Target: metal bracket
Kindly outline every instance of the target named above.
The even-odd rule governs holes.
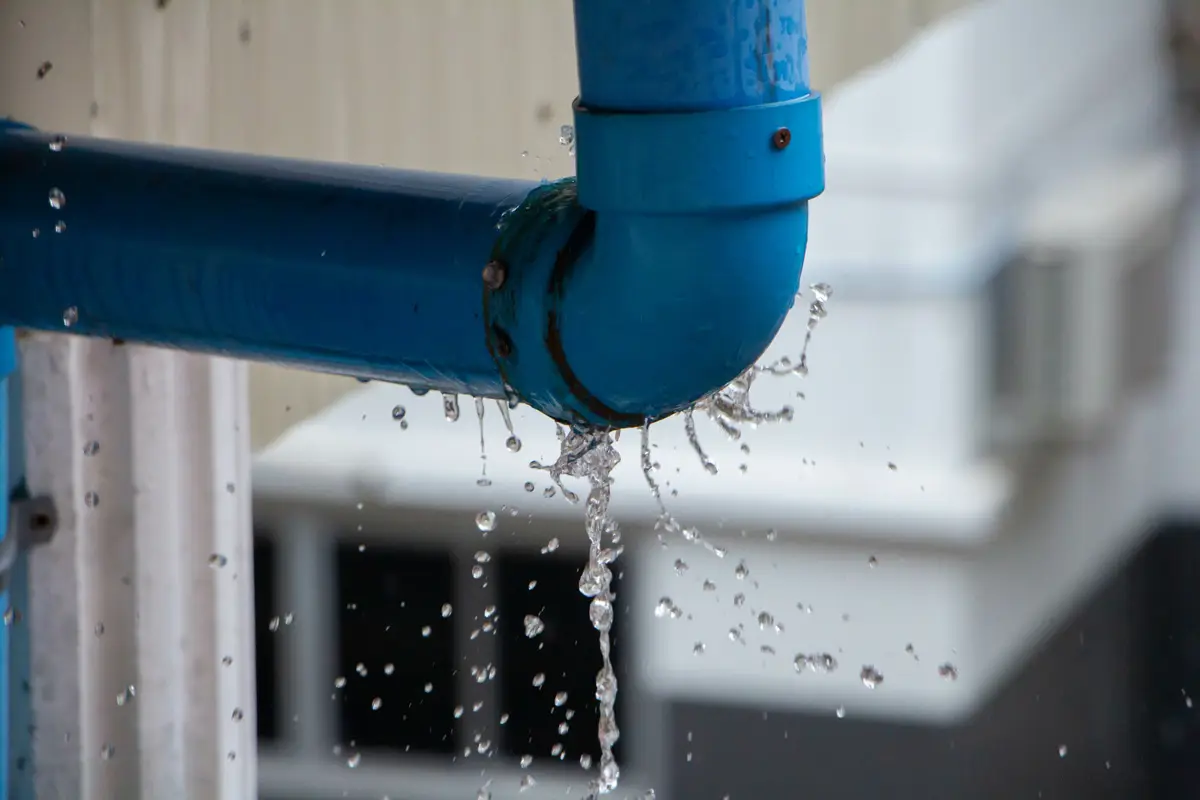
[[[0,592],[7,591],[18,555],[23,551],[35,546],[49,543],[57,529],[59,520],[56,507],[52,498],[48,496],[29,497],[23,486],[13,492],[9,502],[6,534],[0,542]]]

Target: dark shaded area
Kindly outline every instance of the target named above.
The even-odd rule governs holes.
[[[550,760],[553,746],[563,744],[564,762],[578,769],[579,758],[586,753],[595,761],[600,757],[597,738],[598,702],[595,698],[595,677],[601,666],[596,632],[588,618],[589,600],[579,593],[580,559],[576,554],[568,555],[508,552],[498,558],[499,606],[505,623],[499,627],[501,667],[499,675],[501,706],[510,716],[502,731],[501,752],[514,758],[528,753],[544,763]],[[617,602],[618,611],[612,631],[612,655],[619,682],[625,677],[621,658],[621,628],[624,606]],[[524,616],[537,615],[543,622],[545,631],[533,639],[525,635]],[[568,699],[561,707],[555,707],[555,694],[566,691]],[[541,688],[533,686],[533,678],[540,673],[546,677]],[[617,704],[617,721],[622,719],[623,704],[619,693]],[[613,588],[619,599],[621,578],[614,577]],[[560,735],[559,725],[565,721],[570,729]],[[620,760],[624,737],[615,750]],[[568,721],[567,710],[574,712]]]
[[[279,710],[281,706],[279,691],[276,637],[270,630],[270,620],[278,614],[276,594],[277,590],[277,568],[276,549],[272,540],[261,532],[255,531],[253,548],[254,612],[255,665],[257,704],[257,735],[260,741],[270,742],[276,740],[279,734]]]
[[[338,653],[339,673],[346,681],[339,691],[341,740],[362,748],[385,748],[424,754],[453,754],[455,747],[453,711],[457,696],[453,666],[455,647],[453,618],[442,618],[441,607],[454,599],[453,560],[448,552],[430,553],[376,544],[361,552],[357,544],[342,543],[337,547],[336,617],[339,629]]]
[[[750,800],[769,797],[809,797],[831,800],[882,797],[919,800],[1011,800],[1015,798],[1082,800],[1180,800],[1200,797],[1200,719],[1190,699],[1200,692],[1200,525],[1169,524],[1161,527],[1142,549],[1100,587],[1034,654],[980,712],[962,726],[940,727],[854,719],[691,704],[674,707],[669,724],[670,798]]]

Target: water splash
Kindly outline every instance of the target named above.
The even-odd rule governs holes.
[[[814,298],[810,303],[805,337],[798,360],[794,365],[789,358],[785,357],[761,369],[776,375],[796,374],[803,377],[808,375],[808,364],[807,355],[814,331],[820,322],[828,316],[827,305],[832,295],[832,287],[826,283],[811,284],[810,289]]]
[[[661,490],[653,474],[659,465],[654,462],[651,456],[650,439],[651,420],[646,419],[641,430],[641,466],[644,478],[658,507],[659,515],[655,527],[660,542],[665,546],[664,532],[680,534],[687,542],[700,544],[719,558],[725,558],[726,550],[705,540],[695,527],[683,527],[668,510],[662,497]],[[704,459],[703,453],[699,448],[698,439],[693,444]],[[694,433],[694,425],[690,430],[689,440]]]
[[[559,459],[548,469],[557,482],[563,475],[586,479],[590,486],[585,508],[585,527],[589,542],[589,559],[579,581],[579,592],[591,599],[589,617],[599,637],[602,666],[596,678],[595,696],[599,703],[600,717],[598,731],[601,754],[598,775],[589,790],[595,795],[609,794],[618,786],[620,771],[612,750],[620,735],[615,716],[615,704],[618,686],[610,655],[611,647],[610,633],[614,617],[611,565],[622,552],[619,546],[606,546],[606,538],[612,543],[618,528],[609,511],[613,470],[620,460],[611,432],[591,430],[560,431],[561,449]]]

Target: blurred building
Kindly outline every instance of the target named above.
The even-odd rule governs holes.
[[[640,472],[637,436],[624,435],[615,509],[624,531],[615,651],[622,679],[620,755],[629,792],[654,786],[660,798],[1178,798],[1200,794],[1192,691],[1200,692],[1195,568],[1200,432],[1190,411],[1200,393],[1200,347],[1187,311],[1200,300],[1196,219],[1184,196],[1190,162],[1176,118],[1166,9],[1122,0],[809,0],[814,83],[826,90],[829,189],[814,212],[805,284],[827,282],[835,292],[808,348],[809,376],[762,379],[754,389],[758,406],[795,406],[795,420],[730,440],[700,419],[700,439],[720,473],[705,472],[677,420],[654,426],[653,454],[669,511],[729,555],[655,535],[656,510]],[[234,416],[253,436],[253,574],[256,707],[238,710],[258,731],[256,782],[263,798],[439,798],[581,796],[594,745],[596,644],[575,585],[585,546],[580,511],[527,463],[555,456],[554,425],[519,409],[513,416],[522,450],[510,453],[498,409],[488,403],[481,430],[465,397],[459,422],[445,421],[440,400],[396,388],[255,365],[247,383],[212,371],[181,385],[250,404],[197,423],[196,442]],[[572,169],[556,139],[575,89],[569,3],[529,2],[226,2],[91,5],[6,2],[0,26],[19,18],[39,33],[0,51],[0,109],[50,128],[252,151],[462,172],[554,178]],[[82,678],[74,696],[45,690],[87,670],[48,663],[66,649],[32,609],[31,715],[40,731],[122,729],[129,710],[108,702],[122,669],[142,676],[163,646],[132,630],[127,662],[97,661],[108,683]],[[53,582],[77,581],[82,599],[50,619],[92,631],[91,602],[114,614],[151,612],[162,590],[122,605],[112,570],[58,544],[31,557],[31,604],[45,603]],[[129,759],[98,765],[59,736],[32,740],[15,769],[63,751],[63,773],[128,769],[112,786],[148,786],[156,747],[145,719],[127,730]],[[185,717],[208,737],[179,758],[230,782],[225,735],[234,690],[198,671],[196,694],[221,706],[217,723],[197,709]],[[175,634],[186,660],[213,655],[185,624],[230,612],[230,599],[196,593]],[[135,546],[162,534],[131,484],[105,489],[105,510],[128,500]],[[797,358],[806,333],[808,291],[768,356]],[[139,425],[114,392],[110,437],[140,442]],[[221,551],[222,516],[213,515],[191,554]],[[49,57],[60,83],[29,88],[27,67]],[[829,674],[796,670],[796,656],[828,654],[838,663]],[[218,464],[248,478],[250,465],[215,453],[197,470],[216,476]],[[547,630],[530,640],[520,621],[536,613]],[[663,597],[682,611],[678,619],[654,614]]]

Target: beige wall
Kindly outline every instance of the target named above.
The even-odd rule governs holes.
[[[42,126],[107,135],[303,157],[520,177],[556,177],[571,171],[569,156],[557,143],[557,128],[570,120],[570,102],[576,91],[570,0],[168,0],[3,0],[0,4],[0,110]],[[813,83],[822,90],[895,51],[918,28],[968,0],[808,0]],[[357,385],[353,380],[256,365],[252,373],[252,427],[256,449]],[[36,68],[46,59],[56,64],[45,80],[36,80]],[[23,36],[34,25],[39,35]]]

